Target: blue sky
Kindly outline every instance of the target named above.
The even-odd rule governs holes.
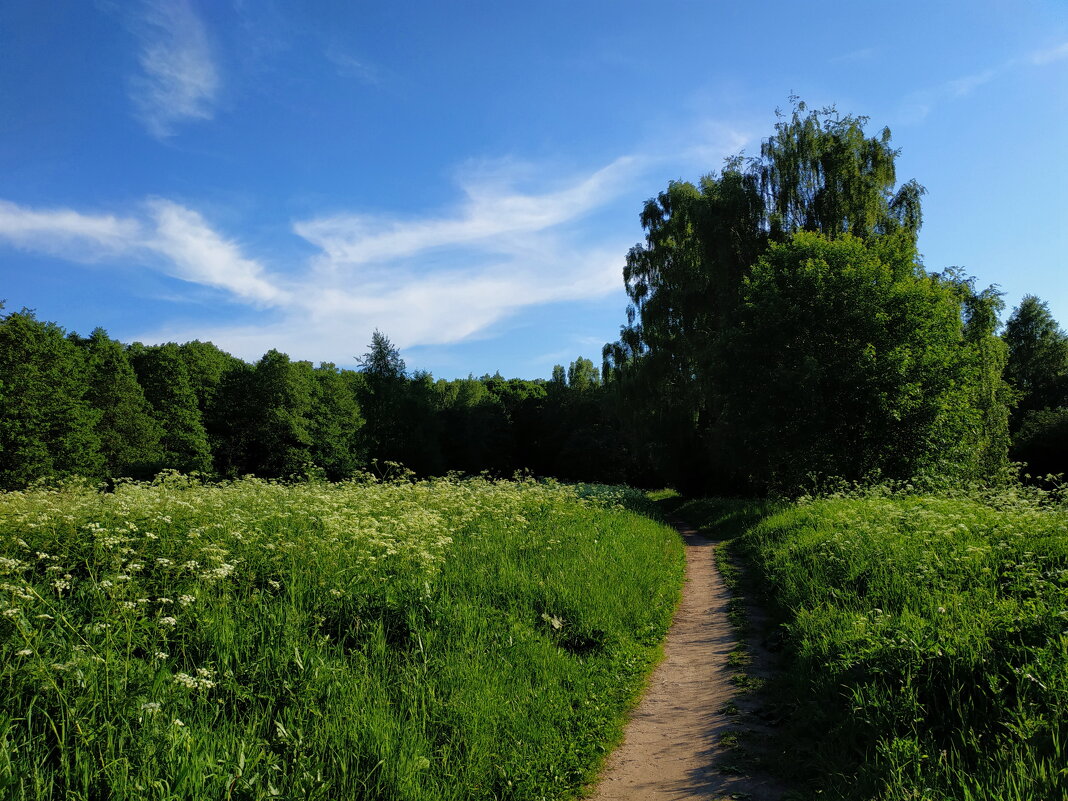
[[[621,269],[627,249],[643,238],[637,218],[643,202],[675,179],[695,180],[741,149],[754,153],[793,92],[810,104],[870,117],[871,132],[889,126],[899,149],[898,179],[915,178],[928,188],[920,247],[928,270],[961,265],[983,285],[1000,284],[1010,309],[1024,293],[1037,293],[1068,326],[1068,7],[1063,0],[875,3],[785,2],[404,2],[197,0],[5,0],[0,30],[0,299],[84,334],[99,325],[124,342],[208,340],[250,361],[274,346],[296,358],[352,365],[378,327],[400,346],[409,367],[447,378],[490,372],[533,378],[581,355],[595,360],[626,318]]]

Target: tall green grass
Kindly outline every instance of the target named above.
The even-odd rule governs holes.
[[[1053,498],[1009,492],[1000,496],[940,497],[906,495],[825,498],[800,503],[774,513],[766,507],[739,511],[739,503],[709,505],[705,519],[755,516],[734,544],[746,557],[787,633],[788,661],[779,688],[782,699],[793,707],[791,751],[799,777],[826,796],[856,799],[1010,799],[1034,801],[1068,798],[1068,511]]]
[[[669,622],[681,586],[682,546],[673,531],[621,507],[641,502],[634,493],[528,482],[454,481],[280,485],[251,479],[212,487],[173,476],[153,484],[121,484],[110,494],[79,484],[0,495],[0,797],[15,799],[533,799],[567,797],[588,778],[614,737]]]

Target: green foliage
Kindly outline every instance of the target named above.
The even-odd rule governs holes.
[[[591,360],[581,357],[572,362],[568,369],[567,376],[568,387],[574,392],[584,392],[597,386],[600,382],[600,376],[599,372]]]
[[[1068,408],[1062,407],[1054,409],[1033,410],[1025,414],[1014,439],[1011,454],[1013,458],[1026,464],[1026,471],[1034,478],[1042,478],[1051,474],[1062,475],[1068,472]]]
[[[504,380],[497,379],[483,380],[470,378],[453,381],[440,380],[434,384],[434,398],[440,433],[441,450],[447,468],[473,475],[485,470],[498,474],[506,474],[513,470],[515,445],[508,407],[501,399],[500,388],[496,394],[489,388],[488,383]]]
[[[798,101],[788,121],[780,112],[775,134],[761,145],[761,157],[754,165],[765,201],[769,229],[774,239],[781,239],[798,230],[815,231],[833,237],[848,233],[861,238],[903,231],[913,239],[922,222],[920,198],[926,191],[913,180],[895,190],[896,175],[895,162],[898,152],[890,147],[891,135],[887,127],[876,137],[865,137],[866,117],[842,116],[832,107],[804,114],[808,107]]]
[[[1,424],[11,438],[6,453],[5,486],[17,489],[45,476],[150,477],[164,468],[234,478],[248,474],[281,479],[312,472],[339,481],[366,469],[385,470],[388,463],[401,463],[423,477],[451,472],[512,476],[519,470],[580,480],[623,481],[635,477],[634,460],[623,444],[612,406],[592,362],[581,357],[559,372],[559,382],[506,380],[499,375],[435,382],[428,373],[407,375],[398,351],[382,333],[376,331],[361,371],[341,370],[327,363],[315,368],[272,349],[253,366],[203,342],[146,347],[138,342],[126,348],[99,330],[83,339],[25,315],[8,320],[9,348],[6,379],[0,378],[0,399],[9,398]],[[44,335],[36,347],[29,333]],[[32,428],[47,415],[50,423]]]
[[[375,330],[369,350],[359,361],[362,380],[356,385],[359,404],[366,421],[363,431],[363,440],[368,457],[373,462],[395,462],[404,464],[420,472],[435,472],[427,469],[427,461],[437,466],[433,451],[438,439],[424,428],[432,423],[429,411],[432,407],[431,390],[421,375],[411,382],[407,379],[404,362],[397,349],[386,336]]]
[[[246,448],[247,468],[249,472],[266,477],[286,477],[299,474],[312,462],[312,437],[309,417],[316,388],[311,365],[305,362],[291,362],[288,356],[272,349],[255,366],[248,380],[251,405],[245,419],[248,426]]]
[[[715,399],[709,375],[716,338],[730,322],[743,274],[767,244],[761,223],[763,212],[756,176],[741,170],[740,162],[730,162],[720,177],[706,176],[698,187],[686,182],[673,182],[657,198],[647,201],[641,215],[647,242],[630,249],[624,270],[624,280],[632,304],[628,310],[628,325],[621,330],[620,340],[604,347],[605,373],[616,400],[616,407],[640,457],[653,465],[663,480],[692,491],[714,475],[721,476],[709,454]]]
[[[252,413],[251,406],[257,401],[251,392],[254,367],[238,359],[230,368],[221,374],[217,387],[204,411],[203,422],[211,449],[215,473],[219,476],[233,478],[248,473],[248,440],[251,434],[248,422]]]
[[[360,431],[364,422],[352,384],[332,364],[324,363],[314,370],[315,387],[314,396],[308,422],[311,439],[312,461],[323,470],[332,481],[354,476],[364,466]]]
[[[726,540],[741,536],[767,517],[784,510],[787,506],[781,502],[764,499],[721,498],[721,497],[690,499],[665,495],[658,503],[662,505],[667,504],[672,508],[672,514],[696,526],[701,534],[709,539]]]
[[[867,242],[847,234],[832,240],[818,233],[799,232],[786,242],[774,244],[754,265],[743,284],[735,326],[723,337],[718,365],[724,441],[731,458],[759,484],[795,489],[814,476],[908,478],[925,472],[971,480],[987,474],[1005,448],[1005,418],[985,419],[982,393],[985,388],[992,408],[999,409],[1000,373],[1004,363],[1000,344],[978,320],[962,321],[961,284],[926,275],[917,265],[910,244],[886,236]]]
[[[1031,411],[1068,405],[1068,335],[1061,329],[1049,311],[1047,304],[1033,295],[1026,295],[1007,321],[1003,337],[1008,346],[1008,361],[1005,378],[1019,394],[1017,425],[1021,422],[1024,415]]]
[[[790,748],[795,767],[828,797],[884,800],[964,798],[1009,799],[1061,798],[1068,790],[1068,514],[1055,498],[1008,491],[1001,495],[938,497],[906,495],[828,498],[794,505],[757,524],[738,540],[787,631],[788,661],[779,690],[795,712],[792,725],[798,740]]]
[[[87,397],[90,391],[84,354],[65,335],[65,331],[55,324],[38,321],[32,312],[25,310],[0,317],[0,399],[3,411],[0,417],[0,488],[16,488],[41,477],[79,475],[99,477],[104,468],[99,432],[100,412],[92,408]]]
[[[244,365],[242,361],[221,350],[209,342],[191,341],[178,346],[179,353],[186,366],[190,384],[196,395],[198,407],[205,419],[209,418],[217,405],[220,388],[228,374],[232,371]]]
[[[221,350],[209,342],[192,341],[179,346],[180,355],[186,366],[191,388],[194,392],[216,471],[224,475],[235,472],[236,461],[234,452],[238,445],[235,439],[242,427],[243,405],[247,399],[247,389],[241,379],[242,374],[251,368],[246,363]],[[174,464],[163,466],[173,468]]]
[[[372,379],[384,381],[397,380],[404,378],[406,374],[406,366],[398,350],[387,337],[376,329],[373,333],[369,351],[359,359],[362,371]]]
[[[1006,379],[1017,395],[1011,422],[1014,435],[1010,454],[1014,460],[1024,463],[1026,473],[1036,479],[1052,474],[1068,473],[1068,337],[1051,315],[1047,304],[1033,295],[1026,295],[1008,319],[1002,337],[1008,348],[1008,360],[1005,372]]]
[[[636,501],[634,492],[527,482],[317,483],[281,485],[253,479],[209,487],[173,475],[151,484],[122,483],[106,495],[81,485],[0,495],[0,796],[12,799],[261,799],[266,798],[434,800],[571,798],[620,734],[623,712],[638,692],[678,597],[683,565],[681,541],[672,530],[624,509]]]
[[[128,354],[146,399],[151,405],[155,419],[163,431],[160,442],[163,452],[163,465],[182,472],[210,472],[212,467],[210,450],[199,407],[186,364],[177,345],[173,343],[147,347],[138,342],[130,346]]]
[[[102,475],[109,477],[151,478],[163,464],[163,455],[160,445],[163,430],[153,415],[122,344],[109,338],[103,329],[98,328],[86,339],[71,337],[82,349],[86,360],[87,401],[99,414],[96,429],[104,462]]]
[[[603,351],[610,394],[634,449],[668,482],[691,494],[699,490],[764,491],[771,483],[788,491],[831,476],[906,475],[943,467],[963,477],[998,474],[1005,464],[1007,392],[999,377],[1006,357],[993,335],[1000,300],[993,290],[977,292],[971,282],[953,273],[938,280],[923,275],[914,249],[924,189],[913,181],[896,188],[895,157],[888,129],[875,138],[864,135],[865,117],[840,116],[833,108],[811,111],[798,102],[789,118],[783,116],[755,159],[729,158],[721,174],[704,177],[699,186],[677,181],[645,205],[641,217],[647,239],[629,252],[623,275],[631,302],[619,340]]]

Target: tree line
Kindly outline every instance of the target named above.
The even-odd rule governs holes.
[[[796,103],[791,114],[783,114],[756,157],[728,159],[722,171],[692,183],[677,180],[645,205],[640,217],[647,236],[627,254],[624,278],[631,303],[618,340],[604,347],[606,379],[617,391],[629,446],[670,484],[693,491],[794,492],[817,487],[829,477],[861,481],[937,476],[944,481],[971,482],[1006,474],[1009,454],[1039,471],[1065,470],[1066,338],[1041,301],[1028,295],[998,337],[1001,295],[994,287],[981,289],[959,269],[928,273],[916,248],[925,189],[913,180],[898,185],[889,129],[867,137],[864,119]]]
[[[565,478],[620,482],[634,477],[618,433],[606,415],[599,372],[589,359],[577,358],[567,370],[558,365],[550,380],[505,379],[499,375],[445,381],[420,372],[410,374],[389,338],[376,331],[358,370],[294,360],[274,349],[252,365],[206,342],[124,345],[99,328],[85,338],[23,310],[0,318],[0,487],[14,490],[42,477],[79,475],[99,479],[124,477],[147,479],[166,469],[220,478],[250,475],[281,479],[313,473],[335,480],[399,463],[421,475],[488,472],[506,476],[522,470]]]
[[[549,381],[486,376],[448,381],[408,370],[396,348],[378,331],[355,371],[295,360],[273,349],[252,365],[203,342],[149,346],[116,342],[100,328],[83,338],[24,310],[0,318],[0,488],[18,488],[46,475],[149,478],[165,468],[225,478],[248,474],[281,479],[313,471],[334,480],[396,462],[424,476],[454,471],[508,475],[520,470],[572,480],[666,484],[694,493],[756,493],[810,489],[831,477],[857,481],[935,476],[952,481],[982,481],[1005,473],[1012,458],[1036,475],[1068,471],[1068,339],[1039,297],[1027,295],[1000,329],[1001,295],[957,269],[928,273],[917,252],[924,188],[912,180],[898,186],[889,129],[868,137],[865,119],[796,103],[753,158],[734,157],[696,184],[675,180],[641,209],[645,240],[627,253],[623,276],[631,303],[618,340],[605,346],[601,371],[585,358],[555,367]]]

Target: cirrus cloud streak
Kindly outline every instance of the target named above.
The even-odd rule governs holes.
[[[212,119],[221,82],[209,43],[206,28],[189,0],[146,0],[135,23],[141,43],[138,61],[142,71],[130,79],[130,95],[140,120],[155,138],[164,139],[173,136],[179,123],[195,119]]]
[[[288,235],[314,247],[313,255],[294,264],[269,264],[248,254],[247,246],[218,232],[198,211],[165,198],[149,198],[125,215],[89,213],[67,208],[36,209],[0,200],[0,243],[74,262],[114,263],[125,268],[149,268],[186,283],[218,290],[217,299],[259,311],[252,325],[166,323],[156,330],[139,332],[143,341],[207,339],[243,358],[254,359],[270,348],[281,348],[297,358],[348,362],[375,327],[386,331],[399,346],[450,344],[479,336],[521,309],[541,304],[599,298],[621,289],[620,270],[630,237],[609,233],[593,237],[580,229],[582,220],[618,199],[638,170],[635,159],[623,158],[541,193],[515,190],[518,174],[531,171],[500,164],[460,181],[462,198],[450,212],[400,220],[383,215],[334,215],[294,222]]]

